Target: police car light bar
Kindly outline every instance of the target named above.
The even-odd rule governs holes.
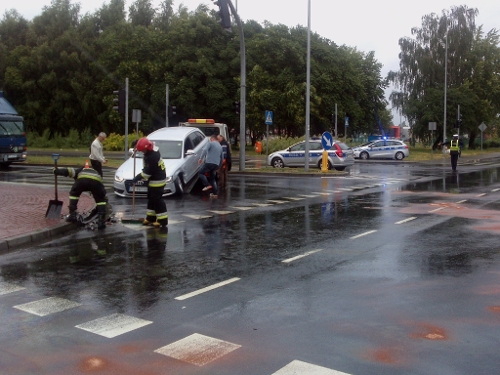
[[[192,123],[201,124],[205,123],[206,124],[213,124],[215,123],[214,119],[188,119],[188,123]]]

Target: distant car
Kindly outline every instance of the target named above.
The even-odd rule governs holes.
[[[378,140],[361,145],[353,148],[354,157],[365,160],[372,158],[383,159],[391,159],[402,160],[406,157],[409,157],[409,149],[407,145],[402,141],[398,140],[389,139],[387,140]]]
[[[284,150],[271,153],[268,157],[267,164],[275,168],[294,167],[305,167],[305,141],[301,141]],[[328,170],[334,168],[335,170],[342,171],[354,164],[354,155],[352,149],[342,142],[334,140],[331,148],[328,152]],[[321,169],[322,165],[322,161],[323,147],[320,139],[311,139],[309,142],[309,164]]]
[[[198,164],[199,157],[210,140],[197,128],[185,127],[170,127],[160,129],[150,134],[147,138],[152,141],[159,150],[164,162],[166,170],[167,180],[163,196],[184,193],[186,187],[194,185],[198,178],[198,173],[203,164]],[[143,153],[137,152],[135,158],[131,157],[124,162],[117,170],[115,174],[114,185],[114,191],[116,195],[123,197],[131,197],[133,194],[133,187],[132,180],[134,176],[141,172],[143,168]],[[137,197],[146,196],[147,192],[147,181],[139,181],[135,186],[135,194]],[[134,168],[134,158],[135,160],[135,171]]]

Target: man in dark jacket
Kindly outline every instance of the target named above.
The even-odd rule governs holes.
[[[86,162],[86,166],[77,169],[71,168],[54,168],[54,174],[60,176],[71,177],[75,179],[75,181],[71,188],[69,195],[69,215],[65,220],[69,222],[78,222],[76,212],[79,199],[83,192],[91,192],[96,204],[98,219],[98,229],[104,229],[106,226],[106,211],[107,201],[105,188],[102,182],[102,178],[98,172],[88,166]]]
[[[166,229],[168,225],[168,219],[167,208],[163,196],[164,188],[166,184],[166,175],[164,162],[159,152],[152,142],[144,136],[137,143],[136,150],[144,153],[143,164],[143,171],[133,178],[133,183],[144,179],[148,181],[148,189],[147,196],[148,200],[146,218],[143,222],[143,225],[152,225]]]

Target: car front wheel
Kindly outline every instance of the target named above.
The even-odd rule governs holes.
[[[318,163],[318,167],[321,171],[322,167],[322,160],[320,159]],[[332,169],[332,166],[329,160],[328,163],[327,169],[330,170]]]
[[[395,159],[398,160],[403,160],[404,158],[404,154],[401,152],[397,152],[395,155]]]
[[[276,157],[272,159],[271,164],[274,168],[284,168],[284,164],[282,160],[280,158]]]
[[[182,195],[184,192],[184,188],[182,180],[180,176],[176,178],[174,183],[177,196],[178,195]]]
[[[369,154],[366,152],[362,152],[361,154],[360,152],[359,158],[365,160],[369,159]]]

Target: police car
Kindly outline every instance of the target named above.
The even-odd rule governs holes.
[[[301,141],[284,150],[278,151],[270,154],[267,160],[267,164],[275,168],[294,167],[305,167],[305,141]],[[334,140],[331,148],[328,152],[328,170],[334,168],[335,170],[342,171],[354,164],[354,155],[352,149],[342,142]],[[322,163],[323,146],[320,139],[314,138],[309,141],[309,165],[316,166],[321,169]]]
[[[402,160],[406,157],[409,157],[409,149],[407,145],[403,142],[399,140],[391,139],[381,139],[358,146],[353,148],[354,157],[365,160],[372,158],[385,159],[391,159]]]

